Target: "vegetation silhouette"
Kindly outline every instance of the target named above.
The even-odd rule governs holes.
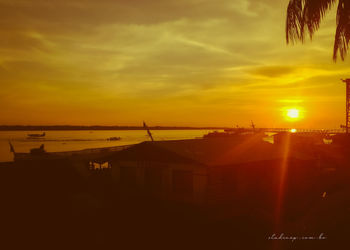
[[[350,2],[346,0],[290,0],[287,10],[286,29],[286,37],[287,43],[298,41],[304,42],[307,32],[312,40],[315,31],[319,29],[321,21],[327,12],[333,7],[336,2],[338,3],[336,18],[336,29],[333,53],[333,60],[336,61],[339,52],[341,59],[344,60],[347,53],[350,37]]]

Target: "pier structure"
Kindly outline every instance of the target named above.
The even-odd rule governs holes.
[[[287,132],[291,132],[295,133],[293,131],[294,129],[296,133],[300,133],[319,134],[326,134],[324,133],[331,134],[342,134],[344,133],[344,129],[314,129],[296,128],[254,128],[255,133],[256,132],[269,132],[274,133]],[[253,129],[249,128],[233,128],[231,129],[225,129],[225,132],[240,132],[241,130],[245,130],[245,132],[252,131],[253,131]]]

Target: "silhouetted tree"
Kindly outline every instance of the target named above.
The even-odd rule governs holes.
[[[299,40],[304,43],[306,33],[309,33],[310,39],[312,39],[314,32],[319,28],[321,20],[324,16],[333,6],[338,1],[338,6],[336,20],[336,31],[334,45],[333,56],[334,62],[337,59],[338,51],[343,61],[347,52],[350,38],[350,0],[290,0],[287,11],[286,30],[286,37],[287,43]]]

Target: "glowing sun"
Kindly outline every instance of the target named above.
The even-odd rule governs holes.
[[[300,115],[300,111],[298,109],[292,108],[291,109],[287,109],[287,113],[286,114],[288,118],[293,119],[298,119]]]

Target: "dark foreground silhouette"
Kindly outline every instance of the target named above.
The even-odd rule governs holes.
[[[238,140],[221,138],[205,140],[191,140],[172,142],[150,142],[141,144],[87,163],[87,172],[82,172],[73,159],[35,160],[3,164],[0,169],[1,219],[1,249],[83,249],[87,248],[102,249],[344,249],[348,242],[350,216],[349,161],[346,147],[334,145],[328,148],[324,145],[315,146],[315,139],[288,139],[288,157],[282,157],[285,145],[283,138],[276,138],[276,145],[257,142],[255,136]],[[173,168],[172,188],[164,197],[156,169],[169,168]],[[199,180],[203,180],[204,169],[207,177],[204,196],[196,200]],[[194,155],[194,151],[207,153],[197,158],[203,161],[199,166],[194,157],[190,159],[185,154]],[[141,172],[132,172],[134,162],[137,169],[145,172],[142,187],[137,183]],[[175,172],[184,167],[193,169],[193,178],[186,172]],[[321,236],[326,239],[301,239],[301,237],[317,237]],[[282,166],[288,166],[288,170],[282,175]],[[300,152],[306,152],[310,157],[300,156]],[[285,237],[300,237],[292,241]],[[117,170],[119,178],[114,177]],[[108,159],[108,165],[102,164]]]

